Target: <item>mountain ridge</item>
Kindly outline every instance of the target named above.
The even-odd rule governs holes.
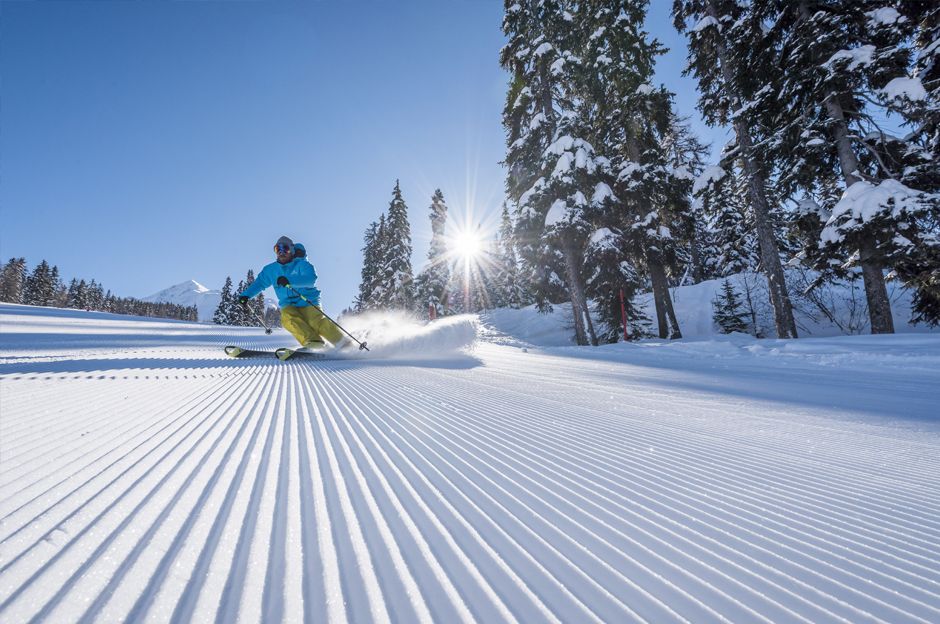
[[[221,291],[216,289],[209,289],[192,278],[169,287],[143,298],[143,301],[171,303],[186,306],[197,306],[198,316],[199,321],[211,321],[214,314],[221,300]]]

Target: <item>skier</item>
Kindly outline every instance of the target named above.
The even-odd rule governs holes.
[[[310,349],[323,349],[326,345],[324,338],[340,350],[351,345],[352,341],[346,337],[335,323],[324,315],[320,307],[320,291],[315,286],[317,275],[315,269],[306,258],[306,251],[302,244],[295,244],[289,237],[281,236],[275,244],[276,261],[265,266],[251,284],[237,296],[243,306],[267,287],[273,286],[281,309],[281,320],[283,327],[289,331],[303,347]]]

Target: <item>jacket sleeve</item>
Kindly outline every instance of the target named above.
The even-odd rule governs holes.
[[[270,286],[272,282],[270,274],[266,266],[259,274],[255,280],[243,291],[237,296],[245,296],[249,298],[253,298],[259,294],[265,289]]]
[[[304,260],[298,264],[291,278],[291,285],[295,287],[312,288],[316,284],[317,276],[315,269],[312,264]]]

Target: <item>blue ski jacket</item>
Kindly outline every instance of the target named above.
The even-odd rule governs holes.
[[[252,298],[256,296],[269,286],[273,286],[280,308],[289,306],[304,307],[310,304],[320,306],[320,290],[315,287],[317,276],[314,266],[304,258],[295,258],[284,265],[276,261],[265,266],[256,278],[240,295]],[[302,299],[291,289],[277,285],[277,279],[282,275],[286,277],[290,285],[308,299],[309,304]]]

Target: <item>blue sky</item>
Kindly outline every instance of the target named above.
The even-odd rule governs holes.
[[[428,209],[434,188],[442,188],[454,221],[471,210],[475,220],[496,218],[502,201],[504,140],[500,119],[507,79],[498,65],[503,2],[492,0],[313,1],[71,2],[0,2],[0,198],[2,259],[24,256],[31,267],[44,258],[59,267],[65,277],[95,278],[120,296],[144,296],[190,278],[217,289],[229,274],[236,280],[272,260],[271,245],[283,233],[305,243],[317,268],[326,311],[335,313],[351,303],[358,289],[363,230],[387,208],[397,178],[410,209],[416,270],[423,264],[430,236]],[[694,81],[680,76],[686,52],[684,40],[672,29],[668,1],[654,0],[646,27],[671,49],[657,68],[659,80],[676,93],[680,113],[695,115]],[[725,133],[708,129],[695,117],[693,124],[705,139],[720,144]]]

